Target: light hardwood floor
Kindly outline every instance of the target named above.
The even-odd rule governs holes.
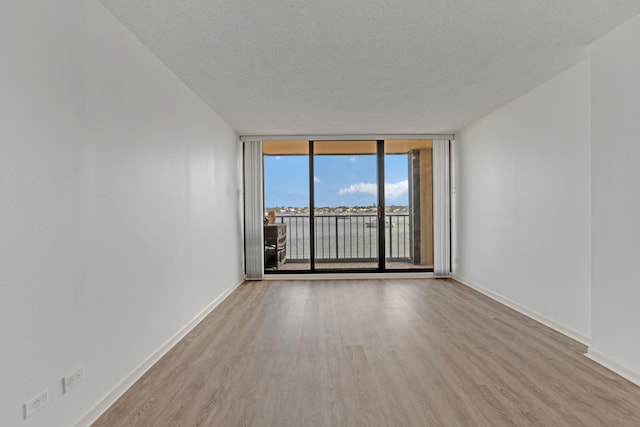
[[[259,282],[243,284],[146,374],[93,425],[102,426],[513,426],[640,426],[640,388],[582,356],[586,347],[481,295],[452,280],[422,279],[378,280]]]

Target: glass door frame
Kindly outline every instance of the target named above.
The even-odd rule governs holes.
[[[315,184],[314,180],[315,172],[315,155],[314,148],[315,140],[309,140],[309,155],[310,209],[310,269],[301,271],[291,271],[295,273],[301,272],[306,273],[355,273],[384,272],[384,266],[385,260],[384,256],[385,240],[384,221],[380,222],[381,212],[384,212],[384,205],[381,209],[380,201],[384,202],[384,140],[375,140],[376,144],[376,150],[375,154],[377,171],[376,175],[377,195],[377,209],[376,214],[377,224],[376,229],[377,249],[377,266],[370,268],[324,268],[320,269],[316,268],[316,262],[315,251],[316,247],[315,242],[316,235],[315,230]],[[364,139],[360,141],[374,141]],[[316,142],[323,142],[329,140],[322,140]],[[353,140],[353,142],[358,142],[358,140]]]
[[[378,197],[377,204],[378,253],[378,271],[382,272],[386,271],[386,239],[385,226],[386,220],[385,187],[384,174],[385,170],[384,165],[384,140],[377,140],[377,190]]]
[[[384,149],[385,139],[375,139],[376,145],[377,185],[377,225],[376,229],[377,235],[377,267],[371,268],[344,268],[316,269],[315,242],[316,238],[315,231],[315,184],[314,180],[315,172],[315,163],[314,142],[331,141],[308,139],[309,149],[308,148],[309,167],[309,220],[310,242],[309,252],[310,256],[310,268],[303,270],[283,270],[273,271],[265,270],[264,274],[329,274],[344,273],[348,274],[355,273],[383,273],[387,272],[400,273],[411,273],[434,272],[433,267],[427,268],[387,269],[386,264],[386,239],[385,224],[386,220],[385,187],[385,165],[384,161],[385,155]],[[374,141],[364,138],[360,140],[356,139],[351,141]]]

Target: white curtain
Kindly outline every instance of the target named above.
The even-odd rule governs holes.
[[[434,204],[433,209],[434,231],[434,274],[438,276],[446,276],[450,274],[450,166],[450,140],[433,140],[433,200]]]
[[[263,278],[264,249],[263,236],[263,178],[262,145],[262,141],[244,141],[244,149],[245,223],[245,260],[246,278],[250,280],[259,280]]]

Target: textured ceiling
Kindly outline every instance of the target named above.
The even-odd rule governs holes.
[[[611,29],[640,12],[640,0],[199,0],[101,0],[134,34],[240,134],[340,134],[453,133],[587,57],[589,44]]]

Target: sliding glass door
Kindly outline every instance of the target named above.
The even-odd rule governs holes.
[[[309,141],[271,141],[263,143],[264,195],[264,272],[307,271],[311,269],[311,244],[312,240],[310,222]]]
[[[265,272],[396,271],[433,271],[434,242],[433,237],[433,205],[432,140],[372,140],[366,141],[263,141],[265,220]]]
[[[402,270],[433,269],[433,193],[432,142],[428,140],[387,140],[384,145],[385,189],[385,265],[387,270]]]
[[[315,229],[315,270],[343,270],[378,269],[378,190],[377,141],[318,141],[313,144],[313,163],[314,173],[313,182]]]

